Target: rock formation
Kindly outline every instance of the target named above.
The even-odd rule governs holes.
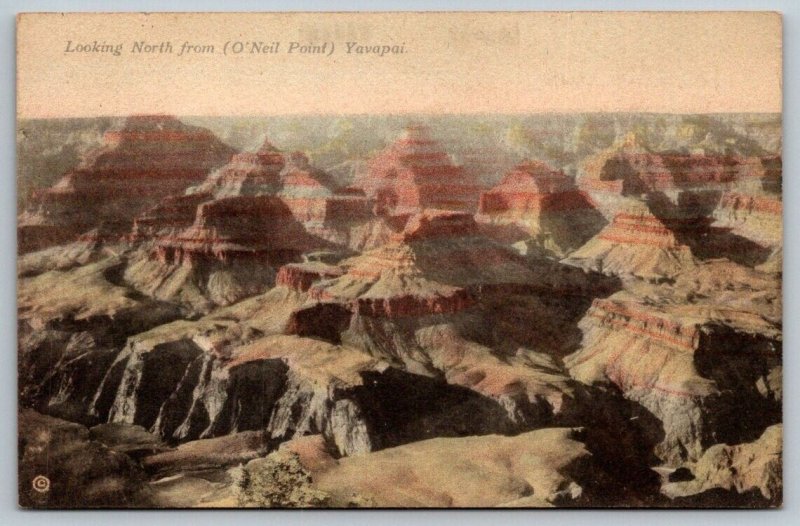
[[[672,464],[688,460],[696,461],[708,447],[716,443],[741,440],[775,422],[780,412],[781,386],[775,381],[781,371],[780,294],[775,281],[732,263],[706,263],[695,272],[684,275],[672,286],[642,286],[594,301],[579,325],[584,337],[580,350],[564,359],[571,376],[586,384],[611,383],[621,390],[626,397],[645,407],[662,422],[664,437],[655,451],[663,460]]]
[[[375,200],[375,207],[379,214],[409,212],[414,212],[429,208],[438,209],[472,211],[476,209],[481,188],[476,183],[466,179],[463,169],[452,164],[448,156],[430,136],[428,130],[423,126],[414,125],[407,128],[404,136],[398,140],[370,161],[370,167],[367,175],[354,183],[363,189],[368,197]]]
[[[135,253],[125,271],[125,279],[141,292],[156,298],[180,302],[197,311],[205,312],[214,305],[226,305],[264,291],[274,285],[276,269],[281,265],[299,259],[303,252],[327,246],[324,241],[311,235],[294,218],[290,210],[279,198],[268,195],[227,197],[203,202],[197,206],[193,223],[183,230],[172,229],[162,230],[152,250],[148,249]]]
[[[210,193],[217,197],[244,196],[274,194],[280,186],[280,173],[286,164],[284,155],[267,140],[256,152],[244,152],[236,154],[231,157],[230,162],[212,174],[198,186],[191,189],[195,193]]]
[[[575,188],[573,181],[562,172],[554,170],[542,162],[529,162],[518,166],[506,176],[497,186],[481,194],[478,219],[493,225],[509,225],[518,227],[521,231],[521,238],[533,238],[542,248],[562,256],[582,245],[598,232],[604,223],[603,217],[595,208],[588,196]]]
[[[714,212],[715,226],[727,228],[733,233],[753,241],[763,247],[772,249],[782,244],[782,214],[783,210],[781,199],[774,195],[744,194],[733,192],[722,193],[719,205]]]
[[[114,357],[128,336],[177,318],[181,314],[174,305],[134,295],[129,288],[118,283],[124,262],[116,256],[68,270],[53,271],[20,280],[18,297],[19,319],[19,366],[21,402],[40,411],[83,423],[92,422],[85,411],[107,370],[113,367]]]
[[[276,467],[295,465],[295,482],[289,486],[296,488],[298,501],[283,503],[288,506],[377,507],[526,507],[573,506],[591,502],[591,454],[580,441],[580,432],[569,429],[546,429],[511,437],[494,436],[432,439],[369,454],[335,460],[311,437],[287,443],[284,449],[263,459],[251,461],[245,468],[249,477],[244,489],[258,480],[263,488],[261,495],[273,493],[283,470]],[[408,480],[408,472],[416,473],[412,480]],[[317,495],[315,500],[308,500],[307,495]],[[264,505],[263,500],[252,503]]]
[[[699,153],[687,154],[671,152],[653,152],[644,147],[636,134],[628,134],[624,140],[588,159],[582,165],[578,180],[579,187],[590,195],[608,218],[613,215],[620,202],[619,197],[658,193],[674,194],[682,192],[715,192],[717,197],[722,193],[739,189],[748,194],[765,193],[780,193],[781,181],[781,166],[780,157],[770,156],[757,157],[711,153]]]
[[[646,204],[631,200],[626,208],[616,213],[611,223],[579,249],[568,256],[564,262],[602,273],[623,276],[633,276],[651,281],[670,280],[681,272],[691,269],[696,263],[689,247],[679,241],[675,232],[668,227],[663,220],[654,215]]]
[[[210,170],[224,163],[235,151],[214,137],[208,130],[183,124],[175,118],[166,116],[137,116],[128,118],[120,129],[107,131],[104,136],[104,146],[90,152],[76,168],[66,173],[56,185],[37,194],[33,200],[33,205],[20,216],[18,225],[20,252],[26,252],[74,240],[81,234],[99,226],[102,238],[114,239],[127,233],[137,215],[160,202],[165,197],[183,192],[186,188],[203,180]]]
[[[717,444],[708,449],[696,463],[690,464],[691,479],[687,481],[675,482],[665,485],[663,492],[672,498],[696,496],[701,497],[704,493],[717,488],[738,493],[756,492],[772,503],[781,503],[783,486],[782,475],[782,444],[783,440],[782,425],[778,424],[766,429],[758,439],[752,442],[735,445]]]
[[[395,236],[393,242],[341,263],[346,271],[339,277],[312,285],[309,293],[313,299],[341,302],[354,312],[374,316],[397,317],[458,312],[474,303],[469,287],[523,284],[533,280],[533,273],[516,260],[510,251],[477,241],[478,230],[475,222],[469,214],[448,212],[424,212],[410,219],[403,232]]]

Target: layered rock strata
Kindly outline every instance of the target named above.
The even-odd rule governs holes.
[[[134,218],[169,195],[182,193],[186,188],[202,181],[211,170],[223,164],[235,152],[205,129],[186,125],[171,116],[138,116],[128,118],[120,129],[106,132],[104,136],[104,146],[87,154],[79,166],[69,172],[53,187],[40,192],[34,197],[32,206],[21,214],[18,224],[20,252],[27,252],[74,240],[81,234],[94,228],[100,228],[100,235],[105,239],[114,239],[127,233],[131,228]]]
[[[762,195],[750,195],[734,192],[727,192],[722,195],[718,206],[713,213],[715,221],[714,225],[729,229],[733,233],[753,241],[766,248],[773,249],[782,244],[782,215],[783,211],[782,202],[778,196],[761,194]]]
[[[233,155],[227,164],[209,175],[207,179],[197,186],[191,189],[191,193],[209,193],[218,198],[225,197],[248,195],[266,195],[273,194],[280,188],[280,174],[286,164],[283,153],[266,140],[256,152],[244,152]]]
[[[681,305],[673,303],[657,290],[646,291],[650,299],[646,301],[627,291],[594,302],[579,325],[583,335],[583,343],[579,351],[565,358],[564,362],[572,377],[588,385],[608,383],[616,386],[627,398],[640,404],[662,422],[663,434],[655,451],[667,463],[678,465],[685,460],[697,461],[707,448],[716,443],[754,439],[753,435],[779,420],[781,389],[776,381],[781,369],[780,319],[775,317],[775,302],[780,293],[770,285],[758,292],[744,293],[751,285],[744,282],[719,284],[707,283],[700,287],[688,279],[675,285],[691,297],[703,298],[695,304]],[[726,291],[735,288],[741,290],[739,302],[725,303]]]
[[[294,217],[286,205],[278,197],[264,195],[228,197],[203,202],[197,207],[192,225],[182,230],[162,229],[151,250],[147,247],[134,255],[125,270],[125,279],[138,290],[152,297],[178,302],[195,311],[206,312],[216,305],[226,305],[266,291],[274,285],[276,269],[285,263],[298,260],[303,252],[327,246],[326,242],[310,235]]]
[[[472,211],[476,209],[481,189],[479,185],[467,179],[463,168],[453,165],[449,157],[431,137],[428,130],[422,126],[411,126],[406,129],[405,135],[371,160],[368,174],[353,183],[365,191],[367,196],[375,201],[375,209],[379,214],[403,212],[414,212],[429,208],[440,209]]]
[[[624,210],[616,213],[611,223],[579,249],[572,253],[564,262],[601,273],[622,276],[632,276],[652,281],[667,280],[672,279],[681,272],[689,270],[695,265],[695,260],[689,247],[681,243],[673,230],[668,227],[662,219],[654,215],[644,203],[630,202]]]
[[[531,237],[546,250],[562,255],[581,246],[601,229],[605,221],[586,194],[578,190],[572,181],[561,171],[557,171],[540,162],[528,162],[515,168],[495,187],[481,195],[477,219],[481,222],[497,225],[518,227],[521,231],[516,237],[524,238]],[[513,238],[508,241],[518,241]]]

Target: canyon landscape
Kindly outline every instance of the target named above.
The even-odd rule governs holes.
[[[35,508],[282,508],[551,507],[768,508],[782,505],[782,175],[780,114],[556,113],[552,114],[217,117],[153,116],[18,120],[18,478],[20,506]]]

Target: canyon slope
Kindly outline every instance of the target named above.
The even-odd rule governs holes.
[[[782,505],[782,215],[780,142],[765,116],[666,117],[622,116],[444,117],[409,123],[391,117],[345,121],[273,119],[243,138],[214,120],[144,115],[89,124],[63,139],[88,136],[86,147],[72,145],[57,164],[48,155],[53,135],[22,146],[25,156],[64,171],[29,179],[18,222],[19,489],[21,506],[34,507],[772,507]],[[19,140],[35,141],[37,124]]]

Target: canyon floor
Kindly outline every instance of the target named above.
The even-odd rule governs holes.
[[[782,505],[782,259],[780,115],[673,116],[612,114],[526,117],[445,117],[402,123],[397,118],[197,119],[154,115],[117,119],[21,121],[18,136],[20,195],[18,277],[19,503],[26,508],[344,507],[774,507]]]

